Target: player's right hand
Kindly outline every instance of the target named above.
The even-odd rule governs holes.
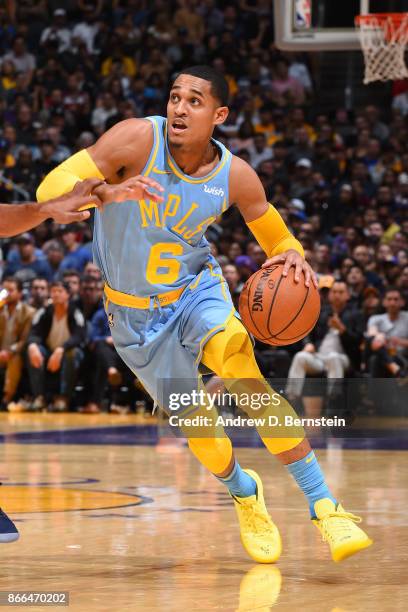
[[[128,200],[136,200],[147,199],[152,200],[158,203],[163,202],[164,198],[161,194],[165,189],[156,181],[148,177],[138,175],[118,184],[105,184],[94,191],[101,199],[103,203],[120,202]]]
[[[41,211],[45,216],[45,218],[53,218],[57,223],[66,224],[83,221],[89,218],[90,214],[89,210],[79,211],[85,206],[90,207],[101,206],[101,199],[96,195],[91,194],[94,189],[104,183],[98,178],[90,178],[79,182],[75,186],[72,191],[62,196],[42,203],[41,206]]]

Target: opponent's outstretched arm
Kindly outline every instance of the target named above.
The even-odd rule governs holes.
[[[39,203],[35,202],[31,202],[18,204],[0,204],[0,237],[10,237],[29,230],[38,225],[49,218],[53,218],[56,222],[64,224],[86,220],[91,214],[87,211],[80,212],[80,208],[91,202],[93,206],[98,206],[101,202],[97,196],[88,197],[90,192],[101,184],[101,180],[97,179],[89,179],[76,184],[74,189],[64,196]]]
[[[94,189],[93,193],[97,195],[103,203],[123,200],[132,198],[137,199],[148,197],[157,201],[162,201],[161,196],[152,192],[152,188],[162,192],[162,187],[155,181],[147,177],[139,176],[148,159],[153,143],[153,126],[149,121],[141,119],[130,119],[118,123],[99,138],[95,144],[74,154],[51,171],[44,179],[37,190],[37,199],[41,201],[59,196],[70,190],[77,182],[86,178],[97,177],[102,181],[101,185]],[[92,208],[93,204],[89,202],[86,208]]]
[[[311,278],[316,287],[318,286],[317,278],[309,264],[305,261],[303,248],[301,244],[290,232],[278,211],[267,201],[265,192],[261,182],[255,171],[243,160],[234,156],[231,165],[229,188],[230,201],[236,204],[249,228],[258,242],[265,252],[268,258],[262,267],[267,267],[279,263],[284,263],[283,276],[287,275],[290,267],[295,266],[295,281],[299,282],[302,270],[305,275],[305,285],[309,286]]]

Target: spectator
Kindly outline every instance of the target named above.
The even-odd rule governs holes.
[[[279,58],[274,66],[273,77],[271,83],[271,87],[272,101],[280,107],[284,107],[290,104],[299,105],[303,104],[305,96],[303,87],[300,81],[289,75],[289,62],[283,58]]]
[[[0,374],[4,381],[1,404],[5,407],[11,402],[14,397],[18,387],[23,369],[23,351],[30,330],[34,309],[22,301],[22,282],[12,277],[6,277],[2,283],[2,287],[8,294],[4,304],[0,309]]]
[[[79,299],[77,303],[86,320],[90,321],[99,309],[103,309],[102,296],[103,286],[101,282],[96,280],[93,276],[85,276],[81,278],[80,285]]]
[[[269,159],[273,157],[273,152],[271,147],[267,146],[266,141],[266,137],[264,133],[256,133],[253,140],[253,145],[249,147],[250,161],[251,165],[256,168],[265,160]]]
[[[65,255],[60,265],[59,272],[63,272],[67,269],[74,269],[81,272],[88,261],[90,261],[92,257],[90,250],[86,248],[86,245],[81,245],[78,239],[78,233],[79,229],[76,225],[72,224],[71,225],[63,226],[60,231],[63,245],[65,249]]]
[[[112,404],[115,406],[119,404],[118,396],[119,387],[123,382],[126,375],[128,379],[130,374],[114,348],[107,317],[103,308],[96,311],[91,320],[90,340],[91,346],[92,371],[90,375],[91,382],[90,387],[90,399],[81,411],[85,413],[99,413],[104,395],[106,384],[107,382],[113,389]]]
[[[64,8],[58,8],[53,13],[53,18],[52,25],[44,29],[41,36],[40,43],[41,45],[45,45],[50,42],[56,41],[58,53],[62,54],[66,52],[70,49],[71,39],[71,32],[69,27],[67,27],[66,12]]]
[[[242,289],[242,283],[240,283],[240,275],[236,266],[232,264],[226,264],[222,269],[223,275],[228,285],[234,305],[238,308],[239,295]]]
[[[367,280],[363,270],[359,265],[353,265],[350,269],[346,277],[347,285],[349,289],[349,295],[350,303],[357,308],[359,308],[362,306],[363,294],[367,284]]]
[[[350,296],[346,283],[342,281],[335,281],[329,291],[327,305],[322,311],[316,326],[305,343],[303,350],[295,354],[294,358],[289,371],[289,379],[287,387],[287,394],[292,398],[301,397],[304,379],[307,374],[327,373],[329,384],[328,390],[331,394],[336,388],[334,384],[336,379],[343,379],[350,367],[358,371],[360,364],[360,344],[363,338],[364,328],[364,319],[362,313],[350,307],[348,303]]]
[[[384,314],[373,315],[368,321],[367,328],[367,340],[371,354],[369,358],[368,369],[371,377],[376,378],[405,375],[408,356],[408,311],[403,310],[404,303],[400,289],[393,287],[388,287],[385,292],[383,300]]]
[[[83,354],[81,349],[86,339],[86,330],[84,317],[79,309],[74,305],[70,303],[69,287],[60,281],[54,281],[50,286],[51,304],[36,313],[28,340],[28,366],[31,390],[34,397],[33,410],[41,410],[47,407],[46,384],[46,372],[59,376],[59,394],[53,402],[53,409],[59,411],[66,410],[69,406],[73,394],[75,382]]]
[[[92,126],[98,135],[102,134],[105,130],[106,121],[111,117],[117,114],[117,109],[114,98],[110,92],[105,92],[97,101],[96,107],[92,114],[92,121],[91,119]]]
[[[36,67],[36,61],[35,56],[28,52],[26,46],[23,36],[16,36],[12,46],[12,51],[8,53],[4,56],[4,60],[12,62],[16,70],[16,74],[21,74],[23,78],[24,87],[29,87]]]
[[[65,269],[62,274],[62,278],[63,282],[69,286],[70,295],[71,301],[75,302],[79,300],[80,287],[81,277],[78,271],[74,269]]]
[[[30,289],[29,304],[36,310],[43,309],[48,305],[49,297],[49,285],[47,280],[42,278],[34,278],[31,282]]]
[[[5,272],[5,276],[14,276],[24,283],[30,282],[37,277],[41,277],[49,281],[52,279],[52,269],[46,260],[38,258],[35,252],[34,239],[32,235],[28,233],[23,233],[17,238],[16,242],[18,247],[19,257],[18,261],[9,262],[6,267]]]
[[[83,17],[83,21],[74,26],[72,33],[72,37],[73,41],[82,42],[86,45],[88,53],[92,54],[96,53],[95,40],[99,30],[99,26],[97,22],[97,14],[92,6],[86,5],[82,11]]]

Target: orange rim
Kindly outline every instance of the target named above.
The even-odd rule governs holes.
[[[380,28],[384,30],[384,38],[389,43],[401,42],[403,45],[406,40],[406,30],[398,31],[404,21],[408,20],[408,12],[403,13],[374,13],[355,16],[355,25],[360,29],[364,26],[368,28],[372,28],[373,31],[380,29]],[[394,27],[390,26],[390,20]]]
[[[372,25],[372,18],[376,19],[379,25],[381,26],[391,18],[391,19],[396,25],[400,25],[404,20],[408,18],[408,13],[407,12],[403,13],[370,13],[372,14],[359,15],[355,17],[355,25],[360,26],[365,23]]]

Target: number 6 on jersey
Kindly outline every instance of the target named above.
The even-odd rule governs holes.
[[[173,284],[177,279],[179,274],[181,263],[176,259],[169,257],[161,257],[164,255],[168,255],[179,256],[183,254],[183,247],[181,244],[171,243],[156,243],[151,248],[146,270],[146,278],[151,285],[158,284]],[[166,270],[160,273],[158,269],[164,269]]]

